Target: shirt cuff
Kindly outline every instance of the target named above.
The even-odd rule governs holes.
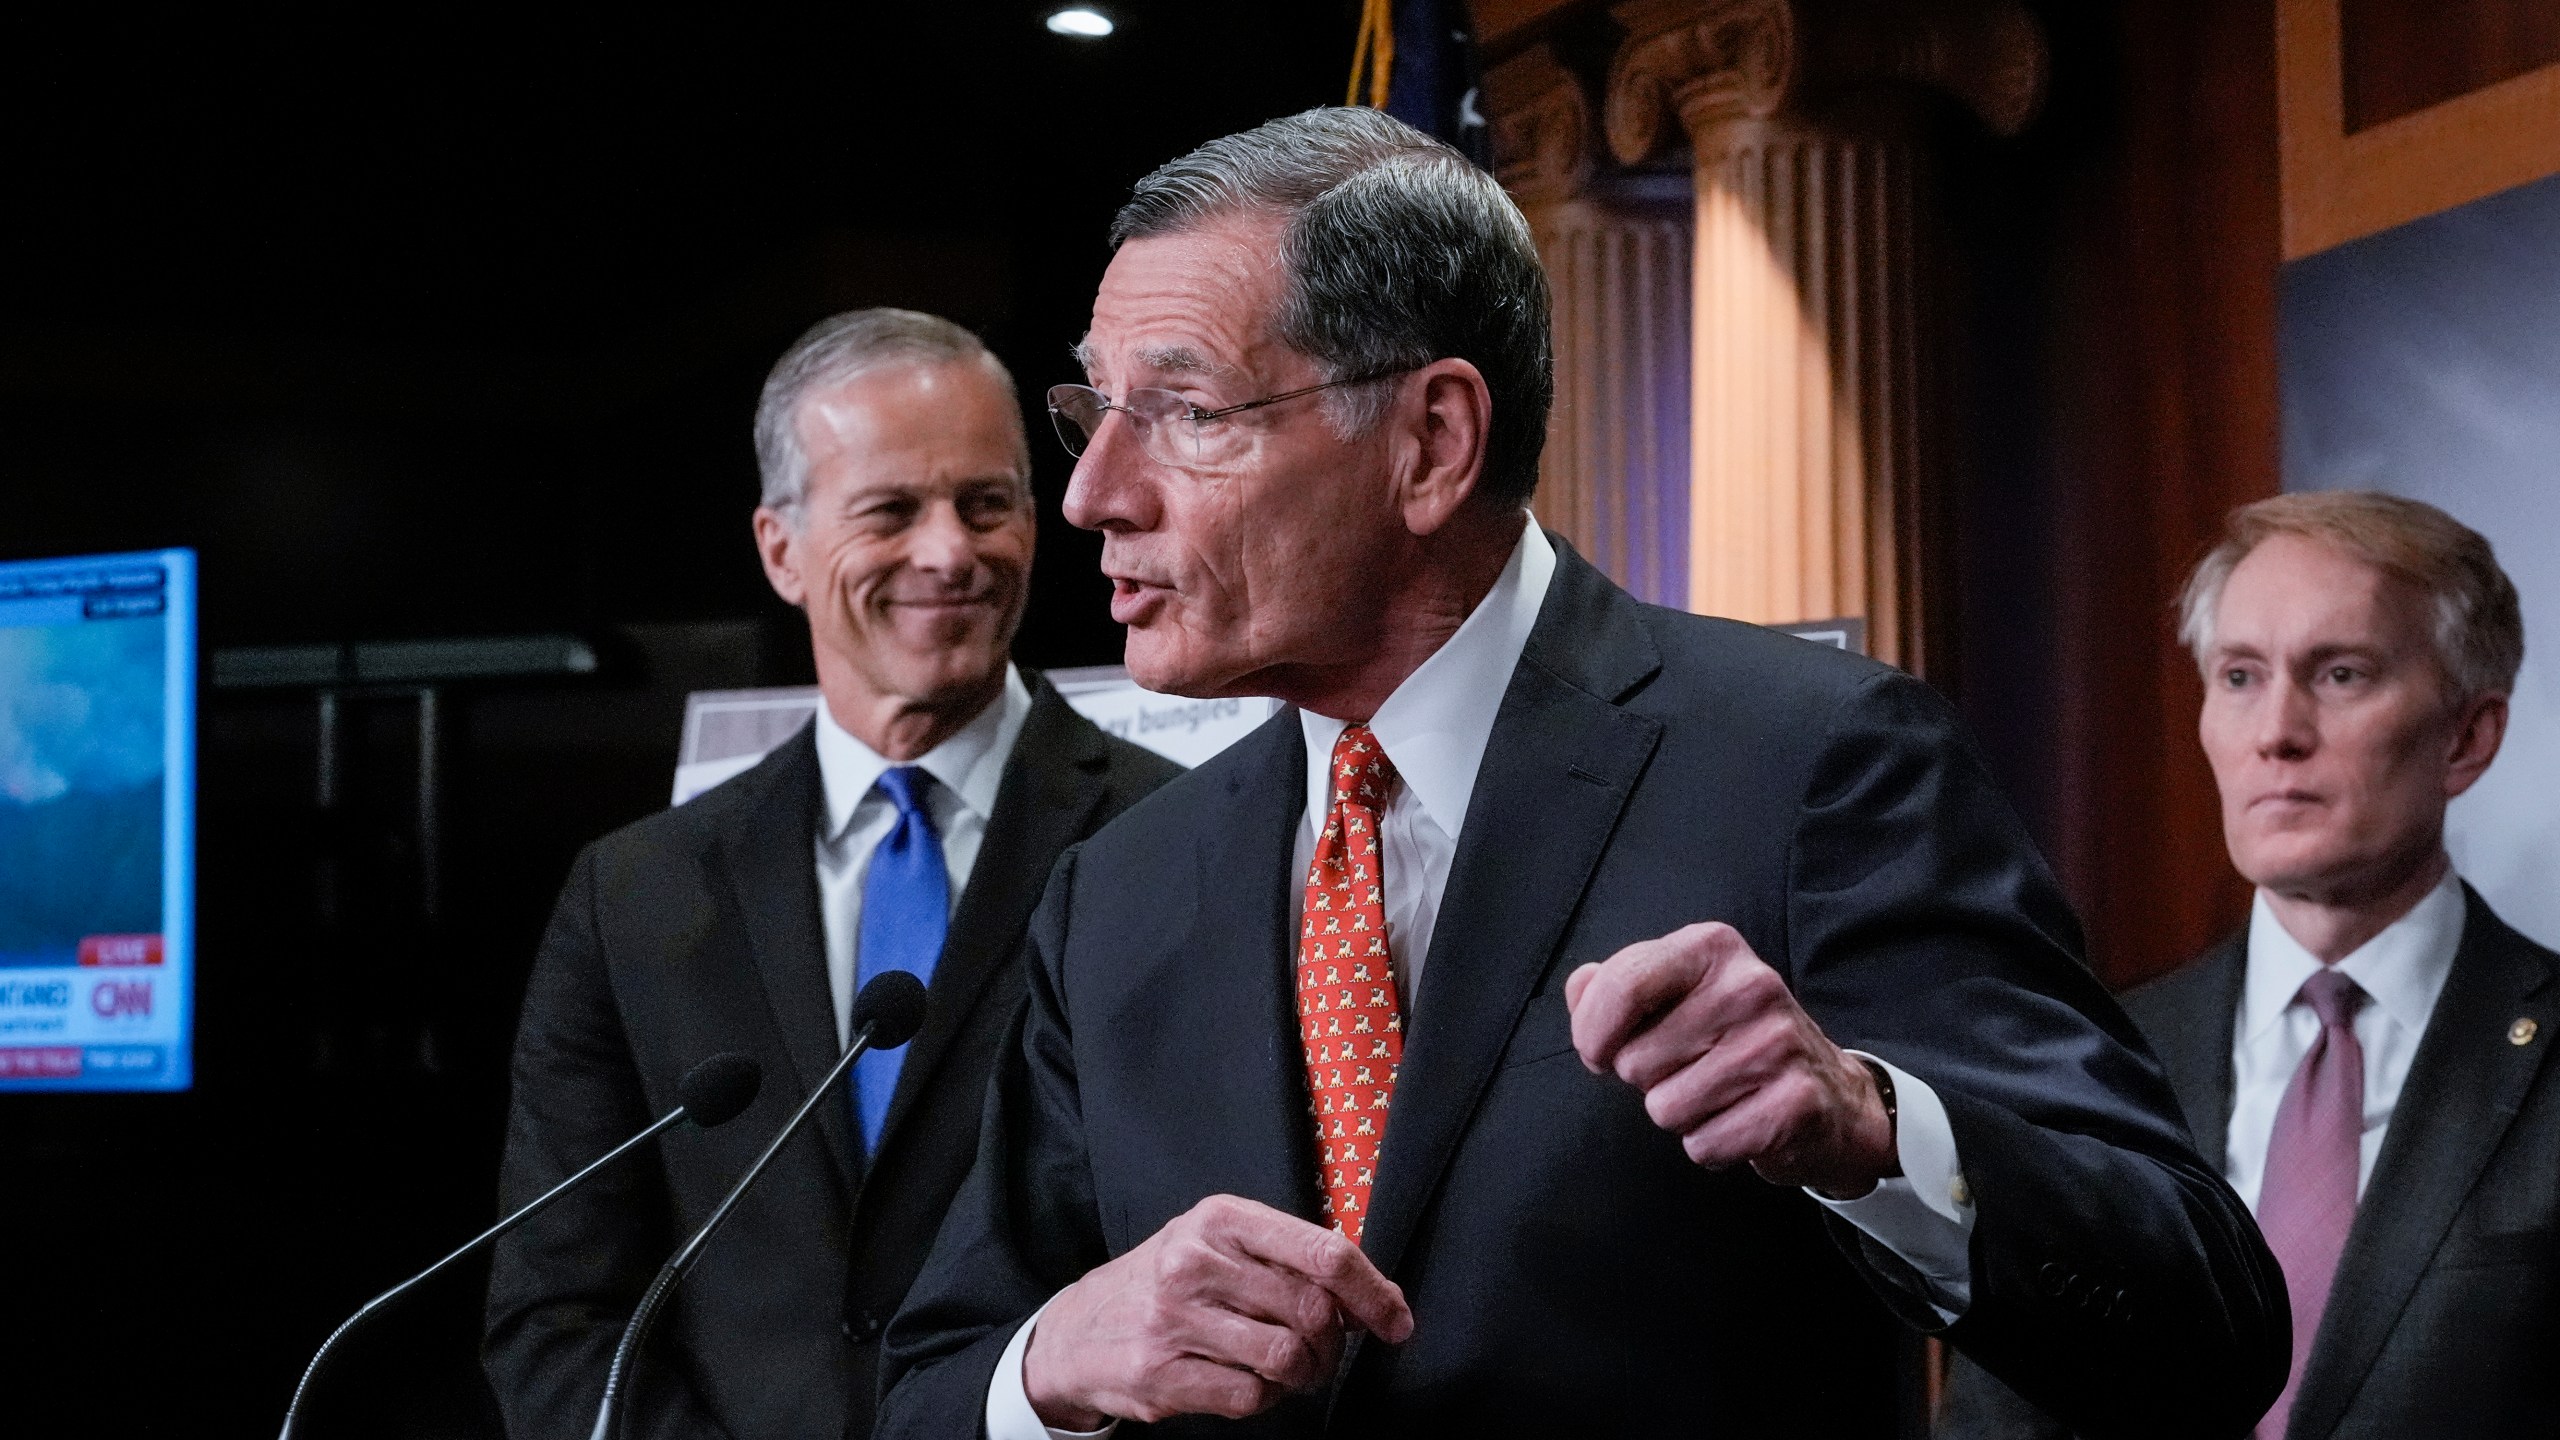
[[[1849,1051],[1882,1067],[1892,1079],[1897,1105],[1897,1152],[1903,1175],[1880,1181],[1870,1193],[1844,1202],[1807,1190],[1814,1198],[1910,1265],[1921,1276],[1930,1304],[1943,1322],[1952,1324],[1970,1304],[1970,1237],[1977,1213],[1962,1173],[1951,1126],[1942,1102],[1925,1082],[1874,1056]]]
[[[1075,1431],[1047,1427],[1039,1418],[1027,1396],[1023,1375],[1028,1343],[1041,1315],[1048,1308],[1046,1304],[1017,1330],[995,1368],[988,1391],[985,1420],[988,1440],[1088,1440],[1113,1434],[1119,1422],[1113,1419],[1096,1431]]]

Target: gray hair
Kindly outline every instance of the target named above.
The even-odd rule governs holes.
[[[1466,359],[1483,374],[1493,403],[1480,489],[1494,503],[1522,506],[1534,492],[1553,393],[1549,287],[1530,228],[1500,184],[1452,148],[1377,110],[1321,107],[1211,141],[1142,178],[1112,224],[1111,243],[1177,232],[1238,212],[1275,212],[1288,222],[1279,260],[1289,280],[1274,322],[1279,340],[1318,362],[1329,380],[1416,368],[1442,358]],[[1392,392],[1384,382],[1326,392],[1324,413],[1345,437],[1362,433],[1382,417]]]
[[[754,423],[754,440],[761,477],[761,505],[787,514],[796,512],[806,496],[808,463],[799,440],[797,422],[800,408],[811,393],[875,370],[901,365],[984,364],[1010,393],[1014,385],[1009,370],[975,334],[949,320],[922,312],[884,307],[845,312],[822,321],[803,334],[778,361],[763,385]],[[1018,407],[1013,410],[1021,477],[1028,483],[1029,463]]]
[[[2416,589],[2431,608],[2433,644],[2458,706],[2482,695],[2510,695],[2525,652],[2519,596],[2487,539],[2433,505],[2374,491],[2307,491],[2281,495],[2237,508],[2226,518],[2224,538],[2197,566],[2180,595],[2180,638],[2202,666],[2209,662],[2216,612],[2226,584],[2241,561],[2263,541],[2289,534],[2333,546]]]

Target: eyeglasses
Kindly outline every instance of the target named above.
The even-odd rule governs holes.
[[[1216,425],[1228,417],[1337,387],[1371,383],[1409,372],[1414,366],[1399,367],[1320,383],[1216,409],[1204,409],[1171,390],[1146,387],[1129,391],[1125,403],[1113,404],[1102,392],[1085,385],[1061,384],[1047,391],[1048,408],[1058,436],[1070,455],[1080,457],[1113,410],[1127,415],[1143,452],[1160,463],[1184,469],[1217,463],[1233,452],[1235,430]]]

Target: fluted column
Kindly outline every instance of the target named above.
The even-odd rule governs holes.
[[[1619,160],[1633,164],[1686,139],[1695,166],[1688,601],[1690,609],[1764,623],[1864,616],[1872,654],[1916,670],[1926,662],[1926,514],[1941,485],[1927,386],[1926,272],[1918,210],[1925,172],[1918,134],[1929,90],[1951,92],[2002,131],[2020,126],[2040,95],[2043,50],[2033,22],[2010,0],[1896,0],[1816,6],[1780,0],[1628,0],[1611,11],[1629,32],[1612,65],[1605,106],[1608,141]]]
[[[1483,91],[1500,175],[1532,224],[1553,291],[1557,400],[1542,461],[1536,514],[1612,577],[1642,598],[1676,606],[1688,604],[1690,245],[1686,209],[1591,187],[1598,136],[1585,86],[1542,43],[1489,70]]]

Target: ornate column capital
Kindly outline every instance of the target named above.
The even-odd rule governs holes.
[[[1583,82],[1542,42],[1488,69],[1483,76],[1483,91],[1497,178],[1524,206],[1544,206],[1574,199],[1587,185],[1596,159],[1592,107]]]
[[[1790,0],[1627,0],[1612,13],[1630,32],[1611,64],[1605,99],[1606,130],[1612,152],[1623,163],[1636,165],[1671,145],[1674,119],[1689,136],[1702,135],[1728,121],[1768,117],[1784,103],[1798,75],[1797,16]]]
[[[1728,123],[1768,118],[1799,104],[1809,91],[1845,92],[1894,82],[1940,91],[1961,101],[1996,133],[2015,134],[2041,105],[2048,67],[2043,31],[2019,0],[1870,0],[1817,6],[1805,0],[1623,0],[1610,12],[1628,32],[1611,65],[1605,100],[1606,133],[1616,158],[1634,165],[1671,146],[1675,118],[1697,147]]]

